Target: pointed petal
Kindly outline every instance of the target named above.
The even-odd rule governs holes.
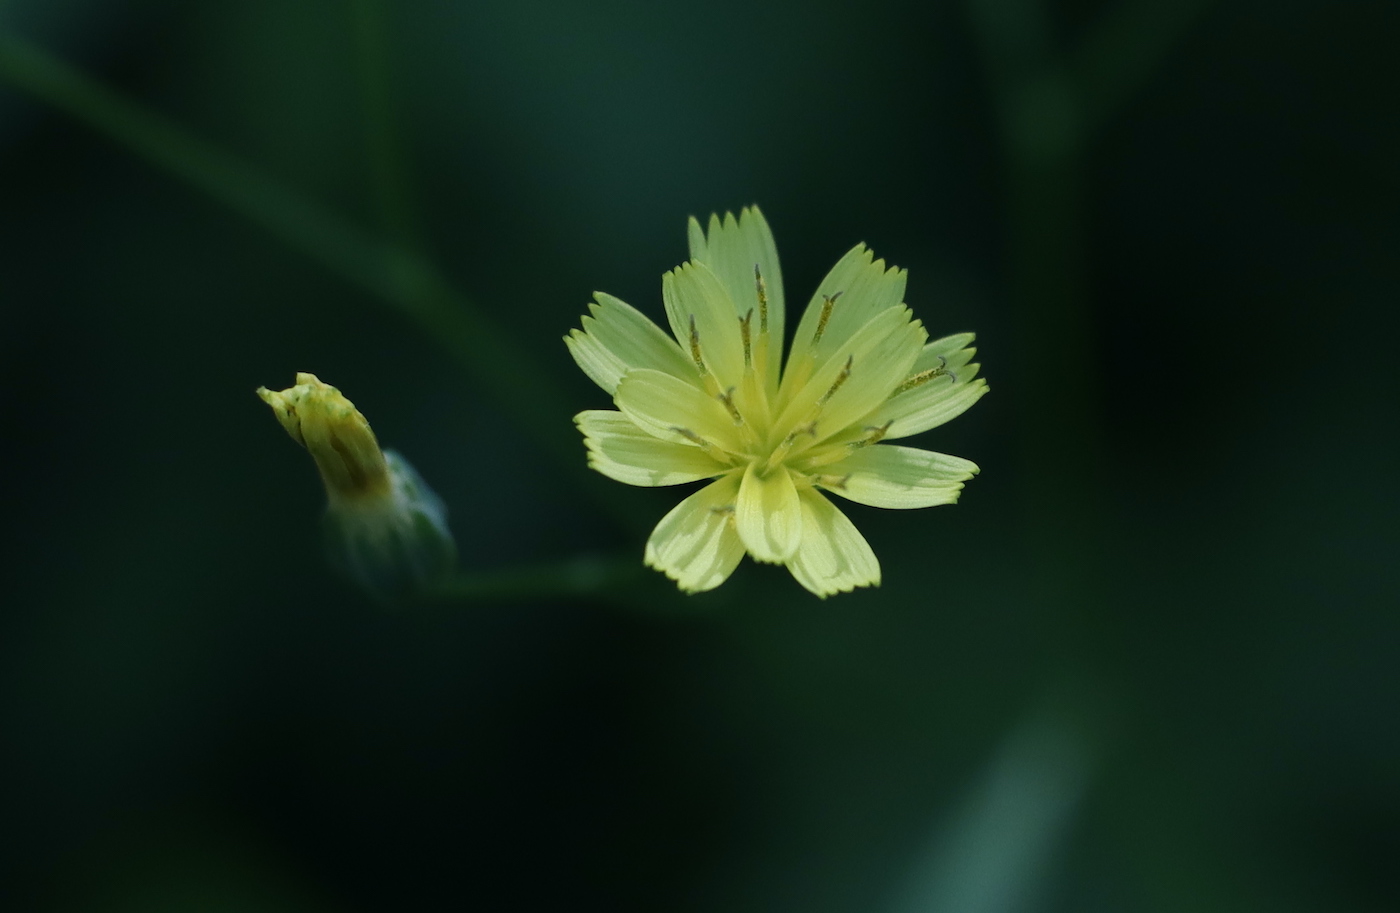
[[[627,373],[617,387],[614,403],[637,427],[662,440],[696,447],[698,438],[726,450],[735,451],[739,449],[738,435],[732,418],[720,402],[692,384],[659,371],[638,368]]]
[[[973,334],[965,333],[937,340],[926,345],[911,370],[911,376],[917,376],[920,372],[941,368],[947,373],[895,395],[859,423],[863,427],[882,427],[890,423],[884,438],[894,439],[919,433],[945,423],[968,409],[989,390],[985,380],[976,377],[981,365],[969,363],[977,350],[967,345],[973,340]]]
[[[979,471],[976,464],[958,457],[914,448],[881,444],[857,450],[843,460],[822,467],[823,476],[817,481],[827,490],[853,501],[875,507],[898,509],[920,508],[956,502],[965,480]]]
[[[705,262],[707,258],[707,243],[704,230],[696,217],[692,216],[688,219],[687,230],[690,259]]]
[[[803,446],[810,446],[836,435],[887,401],[891,392],[908,376],[926,338],[926,333],[917,321],[910,321],[910,310],[901,306],[884,310],[853,335],[833,349],[834,355],[787,403],[776,424],[779,428],[794,428],[816,416],[816,434]]]
[[[669,576],[685,592],[698,592],[712,589],[722,583],[732,572],[744,554],[744,547],[732,523],[734,501],[738,495],[739,483],[737,474],[731,474],[712,483],[684,500],[661,520],[648,540],[645,551],[645,563]]]
[[[706,368],[716,377],[722,389],[738,385],[743,376],[744,360],[739,318],[729,294],[714,273],[703,263],[689,262],[663,275],[663,298],[672,330],[689,359],[691,351],[692,324]]]
[[[594,303],[589,305],[590,315],[582,318],[582,330],[573,330],[565,341],[579,366],[608,393],[613,394],[622,376],[629,368],[651,368],[685,378],[695,378],[694,366],[674,340],[670,339],[657,325],[630,305],[606,293],[596,292]]]
[[[925,348],[924,356],[932,359],[926,367],[934,367],[938,356],[942,356],[947,359],[950,366],[958,353],[967,353],[960,363],[965,364],[976,350],[968,347],[975,339],[975,334],[970,332],[946,336],[930,342]]]
[[[850,337],[879,313],[902,303],[906,282],[906,271],[893,267],[886,270],[884,260],[874,260],[874,254],[863,244],[858,244],[839,261],[822,281],[809,303],[797,328],[789,361],[790,370],[806,358],[813,358],[816,369],[832,355],[832,349]],[[827,298],[838,293],[819,341],[816,337]]]
[[[610,394],[614,393],[618,382],[626,370],[626,366],[609,350],[600,344],[596,338],[578,329],[572,329],[564,341],[572,357],[589,378]]]
[[[878,426],[892,421],[885,438],[894,439],[920,433],[945,423],[963,413],[990,390],[984,379],[978,378],[968,383],[931,383],[894,397],[878,412],[870,424]]]
[[[758,297],[755,270],[762,276],[765,290],[768,325],[775,365],[783,338],[785,309],[783,285],[776,247],[769,226],[757,206],[743,209],[738,218],[728,213],[723,220],[711,216],[708,235],[696,238],[700,223],[692,219],[690,225],[692,259],[705,263],[729,292],[738,317],[743,318],[751,309],[754,315],[752,326],[755,334],[759,331],[761,306]]]
[[[802,515],[798,494],[787,467],[779,466],[762,476],[751,463],[744,475],[736,504],[735,523],[739,535],[751,555],[758,561],[768,563],[783,563],[789,560],[799,547],[802,537]]]
[[[813,488],[800,492],[803,515],[803,534],[801,547],[787,565],[801,585],[820,597],[849,591],[857,587],[879,585],[880,570],[878,561],[865,539],[846,516],[827,499]]]
[[[574,420],[585,436],[590,467],[611,478],[626,484],[641,486],[667,486],[713,477],[729,469],[693,444],[680,444],[661,440],[640,429],[622,413],[609,410],[588,410],[577,415]]]

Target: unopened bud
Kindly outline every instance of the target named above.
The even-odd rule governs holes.
[[[450,573],[455,563],[455,544],[446,523],[446,507],[404,458],[393,451],[382,452],[366,419],[340,391],[308,373],[298,373],[296,386],[277,392],[260,387],[257,394],[269,405],[291,437],[309,450],[322,477],[328,500],[324,526],[327,554],[332,563],[368,591],[382,598],[393,598],[414,592]]]

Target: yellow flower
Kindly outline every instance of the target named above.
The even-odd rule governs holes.
[[[363,587],[383,599],[406,594],[445,575],[455,563],[455,545],[447,526],[445,506],[404,457],[393,451],[382,451],[366,419],[340,391],[308,373],[296,374],[297,385],[279,392],[260,387],[256,394],[270,406],[288,434],[311,453],[322,478],[328,499],[324,528],[328,559]]]
[[[902,302],[906,275],[858,244],[834,266],[809,302],[781,371],[785,313],[783,285],[771,232],[757,208],[747,208],[739,216],[711,217],[707,233],[693,217],[688,225],[691,261],[663,275],[663,300],[674,340],[637,310],[613,296],[597,292],[589,314],[565,341],[579,366],[612,397],[618,410],[589,410],[576,415],[594,469],[628,485],[663,486],[714,478],[662,518],[646,545],[645,560],[690,593],[712,589],[727,579],[746,551],[760,562],[786,565],[804,587],[821,597],[881,582],[879,563],[863,536],[822,491],[875,507],[912,508],[953,503],[977,466],[958,457],[880,442],[926,431],[962,413],[988,390],[977,377],[970,332],[927,343],[927,333]]]

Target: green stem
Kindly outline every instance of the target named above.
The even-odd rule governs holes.
[[[1119,0],[1089,31],[1070,56],[1069,67],[1075,78],[1087,122],[1097,129],[1141,89],[1197,19],[1206,12],[1213,0]]]
[[[82,122],[159,167],[169,171],[265,229],[357,287],[379,297],[397,296],[383,257],[369,237],[304,200],[225,153],[179,129],[173,123],[143,109],[30,44],[6,35],[0,38],[0,77]]]
[[[366,141],[373,187],[382,224],[389,237],[416,249],[422,249],[421,236],[415,214],[401,130],[395,112],[389,49],[384,37],[388,22],[385,8],[380,0],[350,0],[352,25],[362,102],[364,106]]]
[[[585,555],[561,562],[458,575],[436,586],[423,597],[432,601],[454,601],[468,599],[528,599],[561,596],[595,595],[613,592],[637,582],[653,572],[646,570],[636,556],[612,557]]]
[[[402,311],[448,350],[525,434],[556,461],[567,483],[588,493],[611,517],[632,529],[643,528],[635,502],[604,487],[600,477],[586,469],[582,448],[569,419],[575,410],[547,369],[453,287],[432,261],[404,244],[379,241],[214,146],[96,82],[43,51],[17,38],[0,36],[0,77],[100,132],[156,166],[165,169],[256,224],[354,286]],[[500,439],[503,433],[489,428],[484,436]]]
[[[1075,87],[1054,46],[1044,8],[1038,0],[971,0],[968,11],[987,71],[999,127],[1007,212],[1010,291],[1016,326],[1016,406],[1019,417],[1019,465],[1034,590],[1045,611],[1046,635],[1058,643],[1059,660],[1072,668],[1090,669],[1085,627],[1104,605],[1100,551],[1103,544],[1102,451],[1094,327],[1089,308],[1083,165],[1086,144]],[[1072,467],[1073,479],[1064,478],[1065,467]]]

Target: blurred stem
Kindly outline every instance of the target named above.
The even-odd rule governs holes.
[[[402,132],[395,111],[389,49],[385,38],[387,27],[386,11],[381,0],[349,0],[360,86],[365,118],[366,141],[373,187],[382,224],[389,238],[418,250],[423,248],[410,185]]]
[[[188,133],[169,120],[147,110],[28,43],[9,36],[0,36],[0,77],[70,115],[237,212],[351,284],[399,309],[444,346],[526,435],[555,460],[569,484],[588,493],[604,511],[630,529],[642,526],[630,501],[604,490],[601,477],[586,468],[582,448],[569,419],[575,411],[547,370],[457,290],[432,261],[404,244],[377,240],[220,149]],[[505,438],[499,429],[484,429],[484,438],[499,442]]]
[[[1010,289],[1017,331],[1016,407],[1021,435],[1019,450],[1027,538],[1033,562],[1032,592],[1067,669],[1090,670],[1088,650],[1083,636],[1104,603],[1101,549],[1104,542],[1103,467],[1095,338],[1089,307],[1083,176],[1085,141],[1075,89],[1053,46],[1044,6],[1037,0],[969,0],[969,14],[989,78],[1000,136],[1007,212]],[[1053,447],[1054,460],[1044,458]]]
[[[1078,87],[1086,121],[1096,127],[1102,124],[1147,83],[1148,79],[1192,25],[1211,6],[1212,0],[1120,0],[1093,25],[1070,56],[1070,67]]]
[[[440,583],[424,594],[425,599],[435,601],[453,601],[467,599],[527,599],[549,597],[611,594],[642,579],[649,573],[635,555],[623,557],[584,555],[560,562],[510,568],[488,573],[461,574]]]

